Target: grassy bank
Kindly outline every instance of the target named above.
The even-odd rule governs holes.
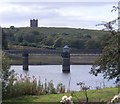
[[[85,97],[84,92],[82,91],[79,92],[75,92],[62,94],[51,94],[36,96],[32,95],[34,96],[24,96],[16,98],[14,98],[7,100],[2,101],[5,102],[21,102],[19,103],[26,102],[59,102],[61,99],[63,95],[71,96],[70,95],[73,97],[73,101],[76,102],[80,101],[84,101],[86,100]],[[110,101],[110,100],[113,96],[117,94],[118,89],[116,88],[103,88],[105,89],[93,90],[88,90],[88,94],[89,102],[106,102]]]

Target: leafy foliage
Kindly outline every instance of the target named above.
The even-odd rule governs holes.
[[[3,52],[2,59],[2,68],[1,73],[2,73],[0,77],[2,80],[2,95],[4,100],[5,96],[6,98],[8,94],[9,96],[9,94],[11,91],[11,90],[13,83],[16,79],[15,80],[15,75],[13,70],[10,71],[9,68],[10,70],[9,59]]]
[[[47,83],[47,79],[46,78],[44,83],[41,82],[40,77],[38,81],[35,77],[36,76],[29,77],[31,76],[27,75],[23,76],[22,73],[19,77],[18,75],[17,78],[14,82],[15,83],[10,83],[12,84],[8,87],[10,88],[9,92],[7,91],[5,98],[8,97],[6,98],[11,98],[18,97],[26,95],[42,95],[51,94],[64,93],[65,91],[65,90],[64,88],[64,92],[59,92],[58,89],[55,88],[52,80],[48,82]],[[63,89],[62,86],[59,88]]]
[[[60,87],[55,88],[53,82],[54,81],[50,81],[48,83],[46,78],[45,80],[45,83],[42,83],[39,77],[38,81],[35,77],[36,76],[31,77],[28,75],[24,76],[21,74],[20,76],[15,73],[14,70],[10,70],[10,66],[9,62],[10,62],[9,58],[4,54],[3,53],[2,60],[2,71],[1,69],[2,75],[1,73],[0,79],[2,79],[2,97],[3,99],[7,99],[13,97],[17,97],[25,95],[43,95],[48,94],[63,93],[65,92],[65,88],[62,84],[61,82],[61,85],[57,85]]]
[[[120,33],[118,29],[118,31],[114,30],[113,25],[114,24],[115,24],[117,20],[119,20],[119,18],[115,20],[114,20],[107,23],[101,25],[104,25],[110,33],[111,35],[111,36],[107,42],[106,43],[105,48],[104,46],[102,54],[98,60],[96,60],[95,64],[94,64],[90,73],[91,73],[96,76],[100,73],[103,73],[104,78],[108,79],[108,80],[112,79],[116,79],[116,82],[119,82],[120,80]]]
[[[6,40],[7,40],[9,46],[12,44],[13,45],[29,46],[33,47],[42,48],[61,48],[65,45],[68,44],[71,48],[82,49],[99,49],[103,48],[101,46],[102,43],[101,42],[102,40],[103,44],[106,40],[108,36],[108,32],[95,30],[80,29],[68,28],[41,28],[43,27],[37,28],[31,28],[27,27],[23,28],[17,28],[13,27],[15,28],[3,28]],[[103,37],[107,36],[106,37],[106,38]],[[12,47],[8,47],[11,48],[13,48]]]
[[[7,49],[8,48],[8,44],[6,39],[6,35],[2,29],[2,49]]]

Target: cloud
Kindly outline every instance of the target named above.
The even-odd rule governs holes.
[[[29,20],[33,18],[39,19],[39,26],[62,27],[82,27],[95,28],[95,25],[99,23],[104,20],[105,21],[114,19],[117,15],[117,13],[112,13],[110,12],[112,8],[113,5],[117,5],[117,3],[109,2],[104,3],[102,2],[92,2],[94,3],[88,2],[33,2],[35,1],[30,2],[26,1],[22,2],[18,1],[16,2],[12,0],[8,2],[6,1],[6,3],[3,3],[0,7],[0,16],[1,14],[0,22],[2,26],[8,26],[8,27],[12,25],[21,27],[22,26],[29,26]]]
[[[73,0],[17,0],[17,2],[73,2]],[[118,2],[120,0],[113,0],[115,1],[111,0],[96,0],[98,1],[94,0],[84,0],[84,2]],[[16,2],[16,0],[0,0],[3,2]],[[83,2],[83,0],[74,0],[74,2]]]

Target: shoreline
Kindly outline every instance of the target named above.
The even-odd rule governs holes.
[[[56,64],[52,63],[54,64],[45,63],[41,64],[37,63],[33,64],[28,64],[31,65],[63,65],[61,64]],[[93,65],[93,63],[71,63],[73,64],[69,64],[72,65]],[[23,65],[21,64],[9,64],[11,65],[15,65],[15,66],[19,65]]]
[[[62,65],[63,60],[61,56],[57,55],[30,55],[28,59],[29,66],[30,65]],[[75,55],[71,55],[70,60],[70,64],[73,65],[90,65],[94,64],[95,60],[100,56],[98,54],[94,55],[96,54],[85,55],[87,54],[81,54],[83,55],[79,54],[79,55],[77,54]],[[10,56],[10,65],[22,65],[23,63],[23,57],[21,56]]]

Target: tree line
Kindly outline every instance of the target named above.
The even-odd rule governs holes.
[[[109,33],[105,31],[95,30],[82,29],[68,28],[48,28],[44,27],[38,28],[32,28],[28,27],[22,28],[16,28],[12,26],[9,28],[4,28],[2,29],[3,31],[2,35],[3,39],[3,47],[7,47],[6,42],[8,45],[9,46],[14,45],[23,46],[27,46],[39,48],[56,49],[62,48],[63,46],[67,44],[69,46],[74,49],[102,49],[106,43],[106,41],[110,38],[110,34]],[[11,48],[10,46],[9,48]]]

